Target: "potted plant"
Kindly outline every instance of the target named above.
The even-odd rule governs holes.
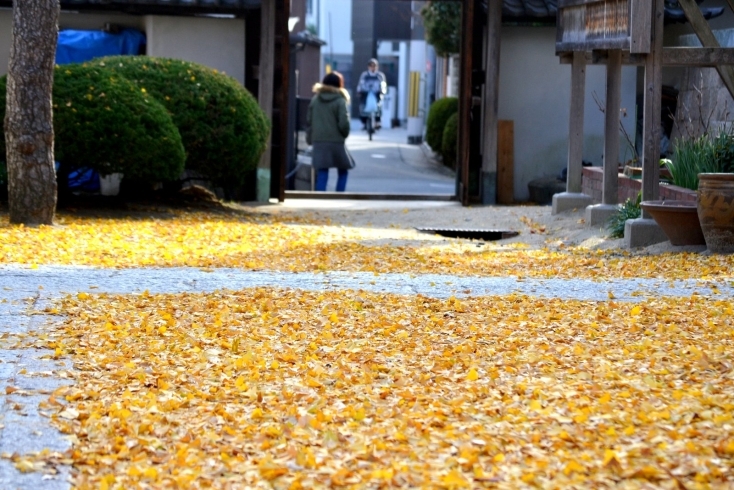
[[[698,204],[697,208],[698,216],[703,232],[708,250],[715,253],[734,253],[734,125],[730,124],[728,128],[722,128],[717,137],[713,140],[714,152],[714,165],[701,171],[697,176],[698,182]]]
[[[708,129],[698,136],[680,139],[676,142],[672,158],[662,160],[670,173],[672,183],[677,186],[697,191],[697,202],[677,201],[646,201],[641,203],[641,208],[648,212],[660,226],[674,245],[706,245],[709,251],[717,253],[734,253],[734,173],[734,125],[720,127],[717,133],[711,133]]]
[[[666,235],[672,244],[676,246],[697,245],[705,245],[706,243],[698,216],[697,203],[692,201],[667,200],[640,202],[640,207],[650,214]],[[696,190],[698,186],[698,173],[713,161],[713,146],[707,134],[699,137],[678,140],[671,159],[661,159],[661,165],[667,169],[668,179],[675,185],[692,190]]]

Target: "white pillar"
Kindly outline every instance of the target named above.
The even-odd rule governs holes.
[[[409,80],[408,109],[408,143],[414,143],[418,144],[422,142],[425,111],[424,97],[421,95],[424,88],[426,60],[426,42],[423,40],[410,40]]]
[[[398,83],[398,113],[397,117],[401,120],[401,125],[404,124],[407,118],[408,96],[408,83],[409,61],[409,52],[408,43],[402,40],[399,44],[399,60]]]

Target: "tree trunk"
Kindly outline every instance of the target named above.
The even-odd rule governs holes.
[[[56,206],[57,188],[54,165],[52,110],[52,88],[58,30],[59,0],[15,0],[13,10],[13,29],[7,83],[7,100],[5,126],[7,157],[10,223],[31,225],[52,224]]]

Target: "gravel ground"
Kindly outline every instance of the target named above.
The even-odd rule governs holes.
[[[490,242],[491,246],[500,248],[522,243],[532,248],[559,248],[576,246],[593,250],[604,249],[625,249],[624,239],[610,239],[608,230],[603,227],[590,227],[585,223],[585,209],[573,210],[553,215],[550,206],[525,205],[509,206],[478,206],[464,207],[454,202],[417,202],[310,200],[299,200],[293,199],[277,205],[259,206],[256,211],[286,216],[307,216],[330,221],[333,231],[355,228],[351,232],[359,235],[362,241],[377,243],[393,241],[402,245],[425,245],[427,241],[456,244],[457,240],[448,240],[432,234],[418,232],[416,228],[481,229],[490,230],[513,231],[520,233],[516,237]],[[667,241],[648,247],[631,250],[632,253],[651,254],[686,251],[705,252],[705,247],[675,247]]]

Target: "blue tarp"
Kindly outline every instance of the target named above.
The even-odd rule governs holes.
[[[146,43],[145,35],[141,32],[133,29],[124,29],[116,34],[100,31],[78,30],[63,30],[59,32],[56,59],[56,64],[63,64],[87,61],[97,57],[112,55],[139,55],[140,47]]]
[[[133,29],[123,29],[120,33],[114,34],[101,31],[73,30],[64,30],[59,32],[56,56],[56,64],[61,64],[83,62],[99,57],[111,55],[137,55],[140,51],[140,47],[146,43],[145,35],[141,32]],[[99,190],[99,177],[97,172],[91,169],[82,168],[72,171],[69,175],[69,190],[76,191],[95,192]]]

